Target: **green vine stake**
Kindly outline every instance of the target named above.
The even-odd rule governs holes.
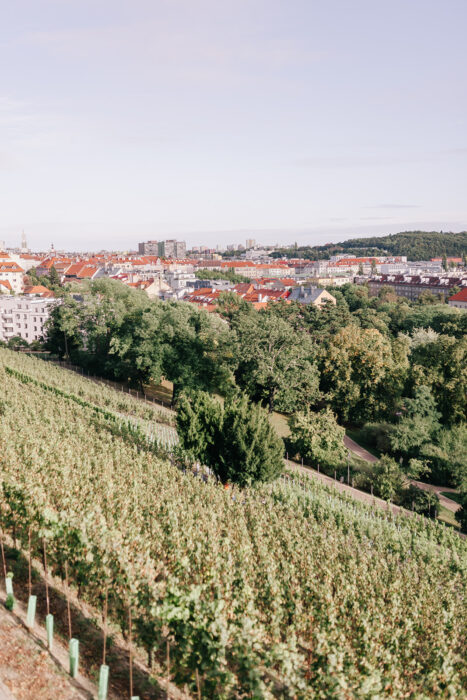
[[[108,687],[109,673],[109,667],[103,663],[100,668],[99,678],[98,693],[98,700],[107,700]]]
[[[30,595],[28,600],[27,617],[26,624],[29,629],[33,629],[35,622],[36,606],[37,600],[37,596],[33,595]]]
[[[46,627],[47,639],[47,643],[49,650],[52,650],[53,645],[54,625],[54,619],[53,615],[49,613],[46,617]]]
[[[74,678],[76,678],[78,674],[79,656],[79,642],[76,638],[72,638],[69,643],[69,653],[70,671],[70,675]]]

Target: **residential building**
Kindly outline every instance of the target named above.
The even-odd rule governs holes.
[[[159,254],[159,242],[154,240],[150,241],[144,242],[138,244],[138,250],[139,254],[145,255],[158,256]]]
[[[186,243],[183,241],[178,241],[174,239],[170,239],[163,241],[159,242],[158,249],[158,255],[163,258],[182,259],[186,258]]]
[[[193,290],[196,279],[195,275],[193,271],[189,271],[177,269],[172,270],[168,270],[165,274],[165,278],[167,283],[171,289],[175,291],[184,288]]]
[[[375,275],[368,280],[368,286],[370,295],[378,295],[381,289],[385,287],[392,289],[398,295],[413,300],[417,299],[423,292],[429,292],[435,295],[441,294],[444,297],[448,296],[450,289],[455,286],[463,287],[467,285],[467,275],[464,277],[446,274],[442,276],[416,275]]]
[[[43,337],[45,324],[50,315],[51,310],[57,302],[56,299],[49,298],[45,298],[33,295],[13,296],[0,295],[0,340],[7,341],[11,338],[18,336],[25,340],[29,343],[35,340],[39,340]]]
[[[255,247],[256,243],[255,239],[246,239],[246,246],[245,246],[247,250]]]
[[[467,310],[467,285],[461,291],[451,297],[448,301],[449,306]]]
[[[8,255],[4,254],[0,254],[0,280],[9,283],[14,294],[20,294],[23,290],[23,283],[24,269],[16,262],[10,259]]]
[[[300,286],[292,289],[289,297],[289,301],[296,301],[303,304],[311,304],[320,307],[326,303],[330,303],[336,306],[336,298],[328,292],[326,290],[315,287],[310,287]]]

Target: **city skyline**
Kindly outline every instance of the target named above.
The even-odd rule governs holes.
[[[318,244],[363,235],[376,235],[414,229],[459,231],[467,229],[467,145],[465,138],[467,67],[463,54],[463,30],[467,16],[467,6],[458,0],[372,3],[368,0],[319,2],[267,0],[228,2],[173,0],[99,1],[20,0],[9,6],[0,33],[0,61],[9,68],[0,77],[0,239],[13,246],[24,228],[31,247],[84,249],[94,247],[126,249],[145,239],[181,238],[191,245],[243,242],[250,236],[260,242]]]

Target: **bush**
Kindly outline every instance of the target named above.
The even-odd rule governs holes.
[[[420,489],[411,484],[408,488],[402,490],[397,503],[408,510],[411,510],[422,515],[430,517],[434,519],[438,516],[440,508],[440,503],[438,495],[436,493]]]
[[[465,484],[459,495],[460,497],[461,508],[456,512],[455,516],[460,525],[462,533],[467,533],[467,484]]]
[[[398,464],[389,456],[383,455],[379,461],[375,463],[362,468],[356,478],[356,486],[370,492],[372,487],[374,495],[383,499],[398,502],[405,485],[406,477]]]
[[[6,598],[5,605],[6,609],[10,611],[13,611],[15,604],[15,599],[13,595],[12,594],[8,594]]]
[[[391,450],[391,446],[389,434],[392,426],[388,423],[382,422],[384,423],[366,423],[360,432],[363,441],[377,450],[382,453],[387,453]]]
[[[335,414],[327,408],[319,412],[313,412],[308,409],[302,412],[298,412],[292,415],[289,420],[289,425],[291,432],[290,444],[293,452],[298,453],[308,464],[315,465],[319,464],[325,471],[331,471],[345,462],[347,458],[347,451],[344,444],[345,429],[338,425]]]
[[[187,395],[181,395],[178,406],[177,425],[181,448],[188,461],[198,461],[211,468],[223,483],[231,482],[244,486],[250,486],[262,482],[267,482],[277,478],[283,469],[284,443],[277,435],[269,421],[267,412],[259,405],[251,403],[245,395],[236,395],[227,400],[223,408],[218,401],[205,392],[197,391]]]

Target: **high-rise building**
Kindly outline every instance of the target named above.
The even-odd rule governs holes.
[[[165,258],[180,259],[186,257],[186,243],[183,241],[178,241],[174,239],[170,239],[168,240],[159,242],[158,251],[159,256]]]
[[[255,239],[246,239],[246,246],[245,246],[247,250],[255,247],[256,243]]]
[[[153,240],[151,241],[143,242],[138,244],[138,250],[139,254],[144,255],[159,256],[159,245],[158,241]]]

